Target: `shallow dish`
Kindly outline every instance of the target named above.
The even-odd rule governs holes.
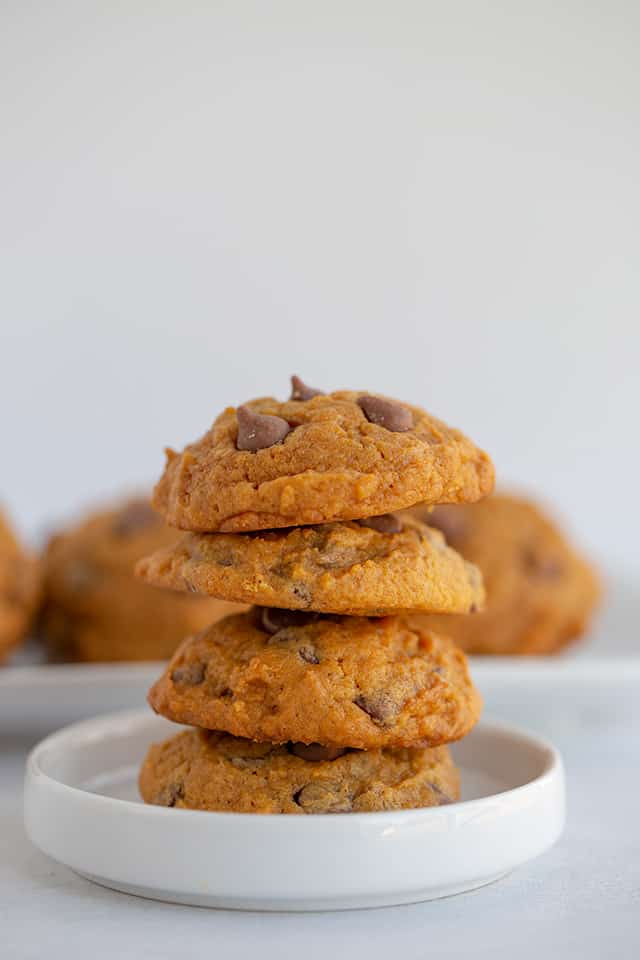
[[[126,893],[192,905],[261,910],[317,910],[383,906],[427,900],[467,891],[495,880],[544,851],[558,839],[564,823],[564,778],[561,757],[551,745],[512,728],[482,723],[466,739],[452,748],[462,775],[462,801],[443,807],[395,812],[313,816],[212,813],[146,806],[140,802],[136,787],[137,771],[149,744],[176,731],[176,726],[143,710],[100,717],[71,726],[45,739],[32,751],[27,766],[25,793],[25,826],[31,841],[48,855],[91,880]]]

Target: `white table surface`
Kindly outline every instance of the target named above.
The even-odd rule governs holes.
[[[408,907],[326,914],[268,914],[215,911],[159,903],[118,894],[85,881],[30,847],[22,826],[21,793],[24,759],[31,742],[20,738],[0,740],[0,956],[5,960],[26,960],[32,958],[133,958],[137,960],[200,956],[232,958],[323,958],[331,956],[388,960],[391,955],[402,958],[482,956],[540,960],[540,955],[568,958],[637,958],[640,954],[640,831],[638,824],[640,788],[640,731],[599,731],[589,723],[582,734],[556,732],[555,740],[564,753],[568,773],[569,815],[565,836],[551,852],[498,883],[467,895]]]

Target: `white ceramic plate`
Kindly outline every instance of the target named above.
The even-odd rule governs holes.
[[[432,899],[466,891],[495,880],[544,851],[558,839],[564,823],[564,779],[561,758],[551,745],[508,727],[482,724],[453,749],[462,774],[463,801],[443,807],[385,813],[309,816],[212,813],[144,806],[137,798],[136,772],[149,744],[176,730],[175,726],[143,710],[100,717],[71,726],[44,740],[28,757],[25,791],[25,825],[31,841],[48,855],[91,880],[127,893],[194,905],[263,910],[316,910],[382,906]]]

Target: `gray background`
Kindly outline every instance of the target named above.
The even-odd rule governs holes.
[[[639,237],[639,5],[628,2],[376,2],[372,0],[84,3],[2,2],[0,40],[0,151],[1,496],[33,534],[81,504],[153,481],[162,466],[162,447],[196,438],[224,405],[262,394],[285,395],[290,371],[326,388],[356,386],[413,400],[465,430],[493,454],[502,482],[538,492],[564,516],[577,537],[610,566],[638,567],[637,550]]]

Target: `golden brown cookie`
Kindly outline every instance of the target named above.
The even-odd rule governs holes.
[[[38,601],[40,587],[39,568],[36,560],[27,553],[18,542],[5,516],[0,511],[0,664],[26,636],[31,625]]]
[[[369,521],[358,521],[257,532],[252,534],[186,534],[182,539],[139,562],[135,572],[150,584],[246,603],[341,614],[373,616],[398,613],[409,609],[436,612],[465,612],[483,605],[484,595],[480,571],[446,546],[442,534],[410,518],[400,520],[391,514]]]
[[[246,813],[264,813],[323,814],[418,808],[450,803],[459,797],[459,776],[447,748],[329,752],[293,743],[285,745],[258,743],[217,732],[189,730],[151,747],[140,772],[139,783],[141,794],[145,802],[162,806],[212,811],[230,811]]]
[[[188,446],[180,455],[170,450],[164,474],[154,492],[154,504],[171,525],[196,532],[236,532],[365,518],[386,513],[423,501],[428,503],[473,502],[491,491],[495,476],[490,458],[462,434],[418,408],[364,392],[342,391],[282,402],[269,398],[256,399],[237,409],[227,408],[200,441]]]
[[[332,617],[268,608],[256,608],[248,613],[227,617],[181,645],[163,675],[150,690],[149,701],[155,711],[174,721],[272,743],[291,741],[367,749],[412,746],[435,746],[463,737],[478,720],[482,702],[469,676],[465,657],[450,640],[409,625],[400,617],[377,618]]]
[[[134,564],[147,552],[171,545],[178,536],[144,501],[132,501],[117,509],[93,514],[75,527],[53,537],[45,553],[45,603],[40,625],[53,654],[57,659],[105,661],[167,659],[184,637],[207,626],[216,619],[241,608],[233,604],[151,588],[134,576]]]
[[[485,611],[471,616],[457,617],[418,615],[415,622],[452,637],[466,652],[474,654],[548,654],[558,651],[585,631],[600,594],[598,579],[588,563],[571,548],[553,522],[535,505],[519,498],[503,495],[497,495],[475,505],[435,507],[428,515],[428,522],[442,530],[449,544],[482,570],[487,594]],[[420,507],[411,514],[421,516]]]

